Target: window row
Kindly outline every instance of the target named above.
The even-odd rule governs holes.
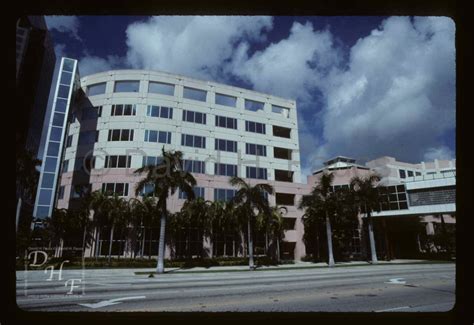
[[[170,96],[175,96],[175,85],[167,83],[150,81],[148,84],[148,93],[152,93]],[[136,80],[123,80],[114,82],[114,92],[139,92],[140,81]],[[207,102],[207,91],[200,89],[185,86],[183,89],[183,98],[204,102]],[[237,107],[237,97],[219,93],[215,93],[215,104],[230,107]],[[106,82],[94,84],[87,86],[87,95],[90,96],[105,94],[106,88]],[[244,99],[244,109],[255,112],[264,109],[264,103],[259,101]],[[289,117],[289,110],[288,108],[276,105],[272,105],[272,112],[274,113],[281,114],[286,117]],[[64,76],[66,82],[70,76]]]
[[[206,124],[206,114],[204,113],[186,110],[183,110],[182,120],[188,122],[190,122],[200,124]]]
[[[246,169],[246,176],[247,178],[258,179],[267,179],[267,169],[265,168],[251,167],[247,166]]]
[[[144,139],[145,142],[150,142],[167,144],[171,144],[172,132],[165,131],[149,130],[145,130]],[[112,129],[108,131],[108,141],[133,141],[134,137],[134,129]],[[202,136],[183,134],[181,136],[181,145],[190,147],[201,148],[206,148],[206,138]],[[237,141],[222,139],[215,139],[215,150],[237,153],[238,148]],[[98,141],[99,131],[88,131],[80,133],[78,145],[83,145],[92,144]],[[245,153],[249,155],[263,156],[267,157],[266,145],[246,143]],[[282,148],[278,147],[274,147],[274,157],[281,159],[291,159],[291,149]],[[54,155],[54,150],[59,151],[59,143],[51,142],[48,148],[48,155]],[[73,138],[73,135],[69,135],[66,139],[66,147],[71,147]]]
[[[129,184],[127,183],[103,183],[102,186],[102,192],[108,195],[112,195],[115,194],[119,196],[128,196],[129,194]]]
[[[221,139],[215,139],[215,150],[225,151],[230,152],[237,152],[237,143],[236,141]]]
[[[199,148],[206,148],[206,138],[202,136],[192,135],[186,134],[182,134],[181,137],[181,145],[184,146]]]
[[[205,174],[205,163],[204,161],[192,160],[183,160],[183,170],[187,172],[194,173]]]
[[[232,164],[216,163],[214,165],[214,175],[227,176],[231,177],[234,176],[238,176],[237,169],[237,165]]]
[[[205,191],[204,187],[198,187],[196,186],[192,188],[196,199],[199,198],[203,198],[203,200],[205,195]],[[187,194],[185,191],[179,190],[179,194],[178,195],[179,199],[187,199]]]
[[[145,142],[150,142],[161,143],[170,144],[171,142],[171,132],[162,131],[150,130],[145,130],[145,134],[144,139]]]
[[[108,133],[108,141],[133,141],[134,134],[134,130],[132,129],[110,129]]]
[[[136,105],[132,104],[114,104],[113,106],[112,104],[111,116],[135,116],[136,114]]]
[[[266,156],[266,147],[265,145],[253,144],[246,143],[246,154],[254,155],[259,156]]]
[[[422,175],[421,172],[408,170],[399,169],[399,177],[404,179],[405,178],[408,176],[408,177],[412,177],[416,175],[416,176],[420,176]]]
[[[245,121],[245,130],[249,132],[253,132],[262,134],[266,134],[265,125],[266,124],[255,122],[249,121]]]
[[[164,118],[171,119],[173,118],[173,108],[164,106],[147,105],[147,116]]]
[[[131,164],[131,156],[121,155],[111,155],[105,157],[105,161],[104,168],[130,168]]]
[[[164,106],[148,105],[147,108],[147,116],[171,119],[173,118],[173,108]],[[111,116],[136,116],[136,105],[126,104],[117,104],[112,105]],[[188,122],[207,125],[206,118],[206,113],[186,110],[183,110],[182,120]],[[215,115],[215,126],[232,129],[237,129],[237,119],[229,117]],[[84,108],[82,112],[82,120],[86,120],[95,119],[102,116],[102,106],[98,106],[96,107],[92,107]],[[265,124],[251,121],[246,121],[246,131],[255,133],[266,134]],[[285,127],[273,126],[273,135],[279,137],[290,138],[291,129]],[[63,113],[58,113],[53,120],[53,125],[61,125],[64,118]],[[75,117],[71,120],[74,121]]]

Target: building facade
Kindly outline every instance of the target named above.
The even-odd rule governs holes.
[[[398,162],[387,156],[361,165],[351,158],[340,156],[327,161],[324,167],[307,177],[307,183],[302,184],[298,134],[296,101],[218,83],[198,80],[175,74],[144,70],[116,70],[99,73],[80,78],[76,60],[63,58],[55,91],[52,117],[48,127],[45,155],[35,208],[35,216],[41,218],[51,216],[54,207],[72,209],[79,207],[83,195],[97,190],[113,192],[127,199],[135,197],[136,185],[143,176],[133,173],[137,168],[160,162],[162,149],[183,151],[184,169],[192,173],[197,182],[195,189],[196,195],[210,201],[229,201],[237,191],[229,184],[230,176],[240,176],[250,184],[267,183],[274,187],[275,193],[268,197],[271,206],[278,205],[286,208],[284,236],[280,256],[285,259],[300,260],[309,254],[315,254],[315,250],[306,244],[303,211],[297,208],[302,196],[308,194],[324,172],[334,173],[334,187],[348,186],[354,176],[364,177],[376,171],[383,176],[382,184],[394,190],[395,199],[382,207],[379,217],[401,217],[415,214],[434,219],[434,210],[420,210],[416,203],[427,199],[425,194],[416,194],[419,188],[431,190],[438,185],[431,183],[416,183],[415,177],[431,177],[433,171],[438,175],[447,176],[446,171],[455,169],[454,162],[437,161],[433,163],[411,164]],[[360,216],[351,233],[345,254],[352,259],[365,258],[367,244],[364,238],[364,214]],[[235,249],[235,238],[229,242],[222,238],[224,250],[211,247],[209,241],[197,236],[195,240],[202,242],[216,255],[242,256],[245,252],[242,239]],[[101,238],[88,249],[86,256],[107,255],[108,230],[103,228],[97,238]],[[158,228],[145,230],[145,255],[157,255]],[[168,198],[167,207],[172,212],[179,212],[185,201],[185,195],[179,191]],[[387,251],[385,232],[376,231],[379,249]],[[126,239],[117,235],[113,251],[127,253],[119,248]],[[165,257],[173,258],[173,250],[168,246]],[[413,183],[406,183],[413,176]]]
[[[195,191],[197,195],[211,201],[218,200],[229,201],[237,190],[229,184],[230,177],[235,175],[242,177],[251,184],[265,182],[274,186],[275,194],[269,197],[270,204],[286,205],[288,212],[285,216],[294,228],[286,231],[283,255],[298,259],[305,255],[301,238],[304,231],[300,220],[302,213],[295,207],[302,195],[307,192],[307,185],[300,182],[301,175],[296,105],[295,101],[217,83],[197,80],[173,74],[141,70],[117,70],[90,75],[80,79],[76,84],[78,89],[76,97],[69,105],[66,133],[63,138],[61,166],[57,174],[57,194],[50,205],[49,187],[41,187],[39,191],[37,217],[51,216],[53,206],[60,208],[75,208],[85,193],[97,190],[112,191],[126,198],[134,197],[136,184],[143,176],[134,174],[135,170],[145,165],[159,162],[162,148],[183,151],[184,169],[193,173],[197,181]],[[183,193],[177,193],[169,198],[168,207],[171,212],[179,211],[185,200]],[[48,168],[46,164],[40,184],[53,187],[56,181],[45,182]],[[63,85],[59,79],[57,94]],[[55,127],[53,118],[49,128]]]
[[[18,19],[16,29],[16,73],[17,107],[16,111],[17,117],[16,139],[17,151],[28,149],[36,156],[40,145],[41,134],[46,113],[49,94],[54,72],[56,58],[52,41],[43,16],[26,16]]]

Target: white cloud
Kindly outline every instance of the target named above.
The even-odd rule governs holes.
[[[76,16],[45,16],[46,24],[47,22],[48,29],[52,30],[54,29],[60,32],[65,33],[69,33],[76,39],[80,41],[81,39],[78,34],[79,26],[80,25],[79,20]]]
[[[392,17],[385,20],[380,27],[358,41],[352,48],[347,62],[343,62],[342,50],[329,30],[315,31],[311,23],[294,23],[287,38],[271,44],[252,54],[250,50],[255,43],[264,41],[268,30],[273,28],[272,17],[203,17],[173,17],[161,16],[131,24],[126,31],[128,51],[126,57],[110,56],[106,59],[87,55],[80,61],[81,75],[122,67],[150,69],[179,73],[197,78],[225,82],[238,77],[257,90],[297,100],[300,144],[303,171],[308,174],[325,160],[336,155],[352,156],[357,159],[366,160],[385,155],[393,156],[400,160],[418,162],[426,157],[449,155],[449,148],[442,146],[441,137],[455,128],[455,71],[454,22],[447,17],[421,17],[412,19],[405,17]]]
[[[389,155],[401,160],[418,162],[423,158],[423,148],[436,147],[444,133],[455,128],[455,67],[454,22],[448,18],[438,17],[409,19],[405,17],[391,17],[383,22],[381,27],[356,43],[351,50],[348,69],[331,75],[322,89],[327,101],[323,114],[325,144],[317,152],[332,155],[347,155],[362,159],[373,158],[383,155]]]
[[[329,69],[337,64],[339,60],[339,52],[334,48],[332,35],[327,31],[314,31],[311,23],[302,24],[294,22],[288,38],[271,44],[263,50],[255,53],[249,58],[247,53],[249,46],[245,43],[241,43],[234,56],[230,69],[233,74],[254,85],[255,90],[267,92],[283,97],[297,99],[301,102],[310,102],[312,96],[311,92],[321,83],[321,77],[325,74],[325,70]]]
[[[439,146],[441,147],[436,147],[428,148],[425,152],[423,157],[423,161],[428,162],[436,160],[434,159],[443,160],[449,160],[454,159],[454,155],[453,151],[449,148],[445,146]]]
[[[223,79],[222,64],[231,58],[235,44],[240,40],[263,41],[262,31],[272,29],[272,17],[211,16],[162,16],[160,17],[153,17],[146,21],[133,23],[127,29],[127,61],[130,66],[136,68],[152,69],[185,74],[189,76],[206,79]]]
[[[56,44],[54,47],[55,54],[57,59],[67,56],[65,50],[66,45],[64,44]]]
[[[117,56],[113,56],[109,55],[106,59],[95,56],[87,55],[79,60],[79,72],[82,77],[88,75],[114,69],[121,68],[123,65],[123,59]]]

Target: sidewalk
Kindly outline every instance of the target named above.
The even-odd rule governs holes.
[[[362,261],[336,262],[335,267],[347,267],[366,266],[389,265],[414,264],[438,264],[453,263],[449,261],[428,260],[400,259],[387,261],[380,261],[374,265],[368,262]],[[165,273],[190,273],[235,272],[239,272],[249,271],[249,265],[240,265],[238,266],[214,266],[206,268],[207,267],[177,268],[165,268]],[[256,271],[277,270],[304,269],[319,268],[328,268],[328,263],[299,262],[295,262],[295,264],[272,265],[268,266],[260,266],[256,267]],[[155,273],[157,271],[153,268],[147,269],[135,269],[135,274],[140,275]]]

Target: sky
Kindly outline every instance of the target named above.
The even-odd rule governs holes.
[[[398,160],[412,163],[455,158],[455,22],[448,17],[304,16],[153,16],[46,16],[46,21],[52,35],[57,57],[66,56],[79,60],[79,71],[81,76],[108,70],[125,68],[158,70],[231,85],[296,100],[297,107],[302,175],[308,175],[325,161],[339,155],[355,158],[360,163],[383,156],[392,156]]]

